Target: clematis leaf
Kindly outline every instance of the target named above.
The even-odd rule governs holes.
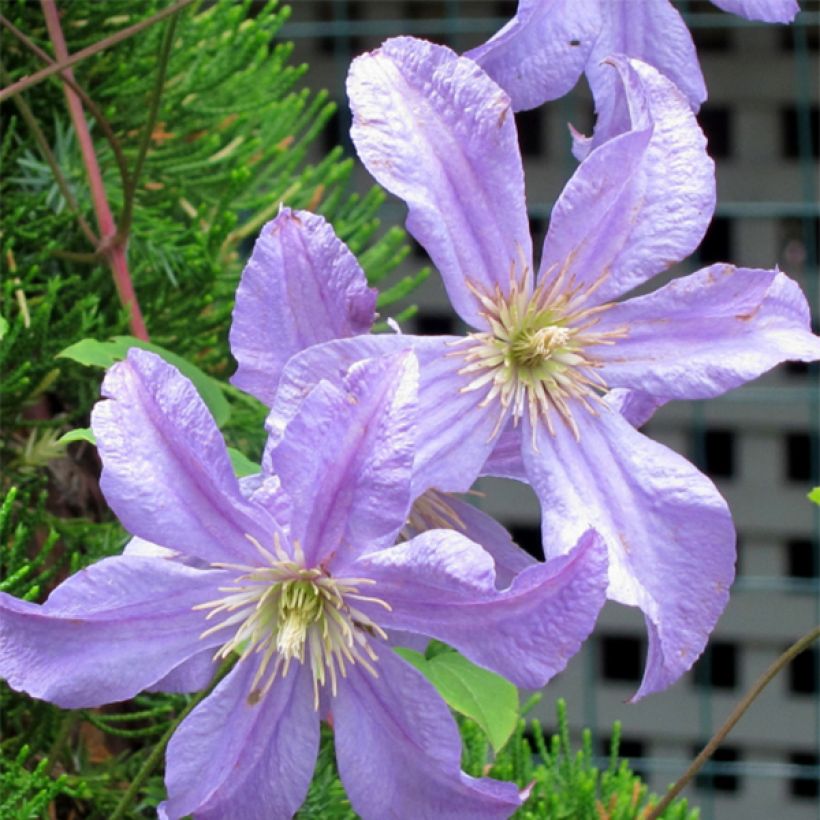
[[[808,497],[810,501],[814,502],[815,504],[820,505],[820,486],[816,487],[808,493]]]
[[[65,445],[77,441],[85,441],[94,445],[96,445],[96,439],[92,430],[89,426],[85,428],[76,428],[65,433],[57,440],[56,444]]]
[[[514,685],[499,675],[477,666],[457,652],[449,650],[427,658],[421,653],[411,649],[400,647],[395,651],[426,677],[452,709],[476,721],[488,737],[496,753],[506,744],[517,724],[520,715],[518,693]]]
[[[237,449],[231,447],[227,447],[228,454],[235,473],[239,478],[260,473],[261,469],[260,465],[254,462]]]
[[[106,368],[125,358],[129,348],[138,347],[155,353],[174,366],[193,383],[213,416],[218,426],[222,427],[230,417],[230,406],[224,396],[220,383],[188,360],[160,346],[129,336],[115,336],[111,340],[101,341],[90,338],[83,339],[58,353],[57,358],[67,358],[87,366]]]

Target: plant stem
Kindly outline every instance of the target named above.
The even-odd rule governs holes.
[[[133,336],[148,341],[148,335],[128,268],[125,243],[116,241],[116,227],[106,194],[101,172],[80,99],[73,88],[65,84],[64,89],[70,114],[78,139],[85,165],[102,243],[100,249],[105,252],[121,302],[129,314],[129,325]],[[58,61],[66,60],[68,52],[54,0],[40,0],[47,27]],[[67,69],[63,75],[73,78],[71,70]]]
[[[180,724],[201,701],[205,699],[225,676],[234,664],[234,658],[229,658],[219,669],[208,687],[195,696],[168,728],[143,764],[136,776],[123,796],[111,816],[109,820],[121,820],[141,787],[158,763],[170,739]]]
[[[121,147],[110,125],[100,109],[69,72],[64,72],[54,79],[67,85],[75,92],[94,118],[111,147],[119,170],[123,188],[127,187],[129,177],[127,163]],[[4,25],[20,42],[41,60],[49,65],[56,65],[54,60],[8,20],[0,14],[0,24]]]
[[[820,626],[817,626],[789,647],[757,680],[746,695],[741,700],[724,723],[690,765],[686,771],[672,786],[658,805],[646,816],[646,820],[657,820],[672,801],[689,782],[716,750],[753,702],[773,678],[791,661],[820,637]]]
[[[0,91],[0,102],[11,96],[37,84],[53,74],[63,71],[79,62],[127,39],[193,3],[196,0],[178,0],[174,4],[147,18],[83,49],[68,57],[63,58],[43,69],[16,82]]]
[[[31,110],[21,95],[15,95],[11,98],[32,134],[43,156],[50,168],[57,184],[69,208],[74,214],[82,231],[92,246],[97,247],[99,240],[81,213],[79,206],[63,174],[58,162],[51,149]]]
[[[174,36],[179,15],[174,15],[170,19],[165,30],[159,53],[157,75],[150,103],[149,114],[142,136],[135,165],[128,182],[123,191],[124,204],[117,232],[119,238],[124,239],[128,236],[132,218],[134,202],[139,179],[157,119]]]

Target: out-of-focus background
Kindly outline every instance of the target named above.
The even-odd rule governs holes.
[[[739,537],[738,577],[727,609],[703,658],[670,690],[633,705],[626,703],[639,684],[645,650],[645,630],[639,612],[609,604],[592,640],[545,692],[536,714],[551,727],[556,696],[566,697],[573,727],[591,726],[603,755],[614,719],[623,721],[622,751],[658,792],[676,778],[754,680],[795,639],[820,621],[820,514],[805,498],[810,486],[820,484],[820,372],[816,366],[785,365],[751,385],[714,401],[675,404],[659,412],[645,432],[690,458],[715,481],[733,509]],[[801,283],[818,321],[818,237],[820,233],[818,103],[820,1],[800,0],[801,12],[793,26],[755,24],[722,12],[707,1],[676,2],[692,29],[710,94],[699,116],[717,166],[719,207],[697,256],[671,273],[679,274],[719,260],[749,267],[781,267]],[[770,685],[688,792],[706,820],[819,817],[820,653],[817,648],[804,654]],[[516,3],[481,0],[298,0],[281,36],[296,43],[296,59],[310,63],[309,86],[327,89],[340,106],[324,147],[350,144],[344,83],[350,59],[392,35],[411,34],[445,44],[461,52],[489,38],[514,12]],[[568,122],[589,134],[593,120],[590,97],[583,81],[569,97],[517,116],[536,248],[543,240],[552,204],[576,165],[569,151]],[[520,544],[541,557],[537,504],[529,488],[509,482],[484,482],[482,505],[510,528]],[[427,334],[460,332],[436,273],[413,295],[421,310],[404,330]],[[419,247],[404,264],[409,273],[428,263]],[[404,206],[395,199],[388,213],[398,224],[404,220]],[[372,182],[360,168],[361,189]]]

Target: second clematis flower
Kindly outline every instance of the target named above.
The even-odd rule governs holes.
[[[693,110],[697,111],[706,98],[707,93],[692,37],[682,16],[668,0],[520,0],[514,18],[488,41],[466,53],[511,95],[514,111],[530,109],[567,94],[584,71],[594,98],[597,117],[594,136],[591,140],[575,134],[575,153],[580,159],[594,147],[628,128],[628,110],[619,82],[604,62],[613,52],[641,60],[653,66],[674,82],[687,98]],[[799,10],[796,0],[712,0],[719,8],[752,20],[783,23],[790,22]]]
[[[412,347],[421,365],[419,429],[414,481],[416,496],[429,488],[464,492],[481,472],[529,482],[541,502],[545,557],[560,555],[591,525],[606,539],[609,556],[609,598],[643,610],[649,634],[648,666],[636,698],[669,685],[694,663],[725,605],[734,573],[735,535],[729,510],[713,484],[682,457],[634,429],[659,405],[676,398],[709,398],[737,386],[786,359],[811,360],[820,357],[820,341],[810,333],[808,307],[796,284],[781,272],[715,265],[675,281],[648,295],[615,301],[696,249],[715,208],[713,166],[705,151],[705,140],[685,99],[670,81],[646,64],[613,57],[610,68],[620,81],[630,114],[630,130],[591,152],[564,189],[553,210],[538,273],[534,275],[522,167],[509,97],[473,62],[437,45],[401,37],[355,60],[347,83],[354,114],[353,137],[360,157],[380,183],[407,201],[409,230],[428,251],[440,271],[454,307],[470,328],[465,338],[362,335],[318,344],[290,358],[279,380],[268,422],[274,442],[317,378],[337,379],[354,360]]]
[[[320,720],[332,715],[338,768],[354,810],[363,818],[507,818],[523,800],[515,784],[469,777],[460,770],[461,741],[453,716],[430,684],[392,649],[395,634],[419,634],[445,641],[479,664],[504,674],[521,686],[538,687],[562,668],[591,630],[605,596],[607,554],[598,536],[589,531],[570,555],[548,565],[531,565],[504,590],[497,590],[493,559],[474,542],[451,530],[433,530],[394,547],[410,508],[418,373],[412,351],[356,363],[338,386],[321,381],[306,396],[299,414],[268,454],[274,472],[238,482],[217,426],[191,382],[153,353],[136,349],[108,372],[92,421],[103,464],[101,486],[111,507],[135,537],[126,553],[97,562],[61,583],[41,605],[0,594],[0,676],[16,689],[66,708],[92,707],[127,699],[144,690],[192,692],[206,687],[219,660],[232,661],[232,669],[179,725],[166,750],[167,799],[160,807],[160,818],[288,820],[298,810],[307,792],[317,755]]]

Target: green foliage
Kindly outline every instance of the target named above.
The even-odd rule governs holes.
[[[519,701],[517,688],[501,676],[477,666],[456,651],[450,650],[435,653],[431,657],[407,648],[397,648],[397,653],[410,663],[428,679],[448,705],[458,713],[474,720],[488,738],[493,748],[497,751],[507,742],[516,727],[519,717]]]
[[[514,816],[520,820],[571,820],[635,820],[642,817],[647,809],[658,802],[638,776],[631,771],[627,762],[618,758],[620,726],[616,723],[613,729],[612,743],[608,765],[605,769],[599,769],[593,756],[591,732],[584,730],[580,749],[573,753],[564,700],[559,699],[556,704],[558,731],[548,741],[538,721],[520,722],[515,735],[486,771],[487,749],[475,727],[466,722],[462,722],[462,733],[465,738],[464,770],[476,776],[482,773],[504,780],[514,781],[523,789],[532,783],[532,791],[526,803]],[[685,799],[674,803],[662,815],[665,820],[697,820],[698,810],[689,810]]]

